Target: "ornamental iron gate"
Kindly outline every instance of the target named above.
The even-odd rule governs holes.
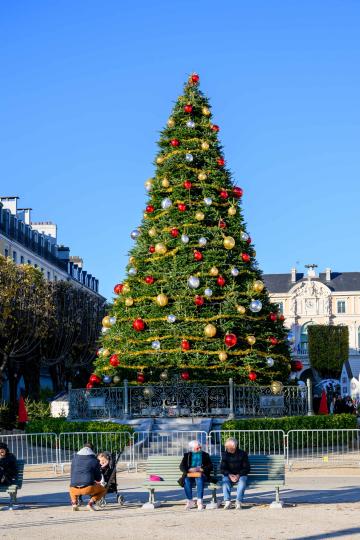
[[[153,385],[129,386],[125,379],[123,387],[116,387],[89,389],[71,389],[69,399],[69,415],[71,419],[94,419],[140,417],[243,417],[287,416],[312,414],[310,397],[311,393],[310,382],[308,387],[282,386],[275,394],[271,386],[243,385],[234,385],[232,379],[225,385],[210,386],[186,382],[179,379],[173,379]]]

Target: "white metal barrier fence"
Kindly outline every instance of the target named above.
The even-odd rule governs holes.
[[[238,446],[249,454],[285,455],[286,443],[286,436],[284,430],[221,430],[217,431],[210,431],[208,438],[208,444],[210,455],[221,455],[225,441],[229,438],[233,438],[238,442]]]
[[[59,446],[58,436],[54,433],[36,433],[32,434],[0,435],[0,441],[7,444],[10,452],[14,454],[16,458],[24,460],[27,465],[46,465],[58,463],[59,455],[58,456]]]
[[[360,465],[360,429],[319,429],[317,430],[292,430],[287,433],[286,450],[287,464],[291,467],[297,462],[304,464],[335,464]]]
[[[191,440],[196,440],[200,442],[204,450],[207,451],[208,437],[207,432],[194,430],[184,431],[172,431],[161,430],[157,431],[149,431],[135,432],[133,435],[133,463],[145,461],[148,457],[157,455],[168,456],[177,456],[181,457],[185,451],[188,451],[188,445]]]

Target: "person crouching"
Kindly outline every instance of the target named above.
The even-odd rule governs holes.
[[[90,496],[90,500],[87,506],[88,510],[96,510],[95,503],[102,498],[106,490],[100,483],[102,478],[100,464],[93,450],[93,445],[90,443],[86,443],[82,449],[74,455],[71,465],[70,497],[73,510],[78,510],[79,506],[79,496],[86,495]]]
[[[224,509],[229,510],[231,507],[231,489],[237,482],[236,509],[241,509],[241,504],[244,496],[247,480],[247,476],[250,471],[250,464],[248,458],[248,454],[244,451],[238,448],[238,444],[235,438],[228,438],[225,443],[225,451],[222,456],[222,460],[220,466],[220,471],[223,475],[223,479],[222,483],[223,487],[223,493],[225,504]]]

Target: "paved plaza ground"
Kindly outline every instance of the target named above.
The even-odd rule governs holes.
[[[276,540],[281,539],[304,540],[319,540],[325,538],[341,539],[360,538],[360,469],[324,469],[297,470],[287,473],[287,484],[280,497],[286,503],[282,510],[270,509],[268,505],[273,499],[273,490],[252,489],[247,492],[245,508],[239,511],[207,510],[200,512],[196,510],[184,511],[182,490],[176,490],[159,493],[158,499],[164,501],[161,507],[155,510],[143,510],[140,505],[147,500],[147,494],[141,487],[144,477],[144,473],[126,472],[119,474],[119,486],[127,499],[124,507],[118,507],[110,495],[110,502],[102,511],[90,513],[83,506],[78,513],[71,512],[67,491],[69,480],[68,475],[56,476],[49,470],[27,471],[24,485],[19,498],[19,508],[11,512],[0,507],[0,538],[9,539],[80,539],[86,538],[174,540],[192,538],[199,540],[212,538],[253,539]]]

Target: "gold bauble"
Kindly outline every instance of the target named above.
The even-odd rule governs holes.
[[[261,280],[256,280],[253,284],[253,290],[260,293],[261,292],[263,291],[265,285],[264,284]]]
[[[228,214],[229,216],[233,216],[236,215],[237,211],[235,207],[233,206],[231,206],[228,210]]]
[[[198,174],[198,178],[201,182],[202,181],[206,180],[207,176],[205,173],[200,173]]]
[[[162,255],[166,253],[167,252],[167,248],[165,244],[161,243],[157,243],[156,245],[155,243],[155,252],[158,254]]]
[[[131,297],[129,297],[125,299],[125,305],[128,307],[132,306],[134,303],[134,299]]]
[[[156,163],[158,164],[162,164],[164,160],[164,158],[160,156],[158,158],[157,156]]]
[[[202,109],[202,111],[203,115],[208,116],[210,116],[211,113],[209,109],[208,108],[204,106]]]
[[[155,237],[157,234],[157,232],[155,228],[153,227],[149,229],[148,234],[151,237]]]
[[[129,293],[130,291],[130,287],[128,283],[125,283],[122,290],[122,293]]]
[[[202,142],[201,146],[202,150],[208,150],[209,148],[209,144],[205,141],[203,142]]]
[[[130,256],[129,259],[129,264],[135,265],[136,261],[136,258],[134,256]]]
[[[102,320],[102,326],[107,328],[111,328],[112,324],[111,326],[110,318],[109,316],[105,316]]]
[[[149,219],[149,215],[145,212],[143,213],[143,217],[146,221],[146,219]]]
[[[237,305],[236,308],[238,313],[242,315],[245,314],[246,310],[246,308],[245,307],[241,305]]]
[[[196,212],[195,216],[196,220],[200,221],[204,220],[205,216],[203,212],[199,211],[197,212]]]
[[[247,336],[246,339],[249,344],[250,346],[251,344],[251,346],[255,344],[256,340],[255,336],[251,335],[249,336]]]
[[[218,275],[219,271],[217,267],[212,267],[209,272],[210,276],[213,276],[214,277]]]
[[[171,128],[175,126],[175,122],[173,118],[170,117],[167,122],[168,127],[170,127]]]
[[[168,303],[168,298],[165,294],[161,293],[156,298],[156,303],[161,307],[163,307],[167,305]]]
[[[109,349],[104,349],[102,353],[102,356],[106,357],[110,355],[110,353]]]
[[[219,353],[219,360],[222,361],[226,361],[228,357],[227,353],[224,351],[223,351]]]
[[[224,245],[225,249],[230,250],[234,248],[235,244],[235,239],[232,237],[229,236],[224,238]]]
[[[217,332],[217,331],[216,327],[212,324],[207,324],[204,329],[204,333],[206,337],[210,337],[210,338],[215,336]]]
[[[163,178],[162,183],[161,181],[162,187],[167,188],[169,187],[170,183],[168,179],[167,178]]]
[[[278,381],[272,381],[270,385],[271,390],[273,394],[277,394],[281,393],[283,389],[283,385],[282,382]]]
[[[153,179],[148,179],[144,184],[146,189],[150,191],[152,189],[153,185]]]

